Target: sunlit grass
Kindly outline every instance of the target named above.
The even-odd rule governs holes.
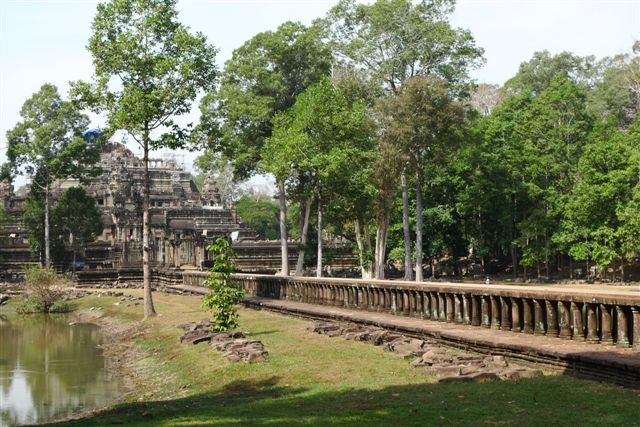
[[[96,415],[76,421],[70,425],[108,425],[112,424],[170,426],[231,425],[528,425],[639,425],[640,391],[561,376],[552,376],[516,382],[501,382],[478,384],[439,384],[396,355],[367,344],[309,333],[304,329],[313,322],[267,312],[241,309],[240,326],[252,338],[262,340],[269,352],[269,362],[256,364],[230,363],[207,345],[180,345],[178,324],[207,318],[199,297],[154,295],[159,316],[146,322],[147,332],[133,342],[146,356],[143,361],[146,385],[127,401]],[[113,305],[118,299],[90,297],[79,301],[82,308],[96,307],[104,315],[128,322],[142,319],[142,306]],[[126,291],[140,296],[140,291]]]

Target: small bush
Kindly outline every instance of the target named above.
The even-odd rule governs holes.
[[[25,273],[26,290],[25,292],[24,301],[18,306],[17,310],[22,313],[45,312],[43,313],[71,311],[70,305],[62,301],[64,294],[64,280],[59,278],[54,270],[37,266],[26,268]]]
[[[213,319],[215,323],[211,330],[218,331],[227,331],[237,328],[238,324],[238,313],[236,305],[243,297],[244,293],[239,284],[230,279],[233,271],[233,259],[235,255],[231,246],[227,240],[223,238],[218,238],[213,245],[208,246],[208,251],[213,251],[216,255],[213,265],[209,271],[209,277],[204,284],[211,290],[204,298],[204,306],[213,310]]]

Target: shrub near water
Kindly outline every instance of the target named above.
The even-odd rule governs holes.
[[[53,269],[44,268],[39,266],[25,268],[25,280],[26,288],[23,302],[16,310],[22,313],[27,313],[40,312],[44,313],[63,312],[67,312],[71,310],[70,305],[63,300],[65,292],[64,289],[64,279],[60,278]]]

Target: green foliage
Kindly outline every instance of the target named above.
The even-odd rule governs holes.
[[[207,250],[214,252],[215,256],[214,263],[209,272],[209,278],[205,281],[205,285],[209,288],[210,292],[204,296],[204,306],[213,310],[213,320],[216,322],[212,328],[215,331],[227,331],[237,328],[238,324],[238,313],[236,305],[243,297],[244,293],[239,284],[231,279],[231,275],[234,271],[233,260],[235,255],[228,240],[220,236],[212,245],[208,246]]]
[[[101,214],[97,207],[96,201],[94,197],[88,195],[84,189],[80,187],[71,187],[64,192],[57,202],[53,212],[54,223],[67,234],[72,236],[72,246],[75,248],[81,248],[87,243],[93,242],[98,235],[102,233],[103,229]]]
[[[354,0],[342,0],[332,8],[323,23],[338,57],[358,68],[366,69],[373,79],[395,93],[407,79],[420,75],[435,75],[449,82],[454,92],[462,96],[469,91],[469,71],[481,65],[483,49],[476,46],[471,33],[467,30],[451,27],[448,18],[453,11],[455,2],[450,0],[433,0],[414,3],[408,0],[379,0],[371,4],[358,3]]]
[[[87,175],[95,175],[101,172],[98,168],[87,168],[99,159],[99,151],[96,146],[90,145],[82,138],[82,132],[86,130],[89,124],[87,116],[81,113],[75,104],[63,100],[58,93],[57,87],[51,84],[45,84],[24,103],[20,112],[21,120],[14,128],[7,132],[8,147],[7,154],[7,167],[12,176],[24,172],[33,177],[37,172],[40,178],[36,184],[42,187],[49,185],[56,179],[71,177],[80,179]]]
[[[34,266],[25,268],[25,294],[22,303],[19,308],[22,313],[35,312],[49,313],[69,311],[71,306],[62,301],[64,294],[64,281],[56,275],[55,270],[38,266]]]
[[[182,147],[187,141],[190,126],[180,127],[173,118],[188,113],[200,90],[208,90],[213,86],[216,75],[215,60],[216,49],[208,44],[204,35],[200,33],[191,34],[186,26],[179,22],[175,0],[115,0],[98,4],[88,48],[93,58],[95,76],[93,83],[73,82],[71,92],[79,102],[98,113],[106,113],[109,127],[107,134],[123,129],[145,148]],[[152,138],[149,133],[160,129],[160,137]]]
[[[289,109],[294,103],[297,95],[329,73],[331,62],[330,50],[322,41],[318,29],[306,27],[300,23],[286,22],[273,31],[259,33],[233,52],[232,58],[226,63],[219,89],[209,93],[201,102],[201,122],[199,127],[211,151],[222,153],[233,161],[236,177],[245,178],[256,172],[266,138],[271,136],[274,115]]]
[[[279,239],[279,208],[278,203],[271,198],[267,199],[266,196],[244,194],[235,204],[238,215],[244,224],[256,230],[261,239],[274,240]]]

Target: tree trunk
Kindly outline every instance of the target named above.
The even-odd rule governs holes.
[[[322,261],[322,203],[322,197],[319,190],[317,201],[317,258],[316,277],[322,277],[322,270],[323,266]]]
[[[50,186],[48,181],[45,187],[45,221],[44,225],[45,251],[45,267],[48,268],[50,267],[50,233],[49,210],[49,196]]]
[[[296,267],[294,275],[299,276],[303,275],[304,258],[305,256],[307,242],[308,228],[310,220],[311,204],[311,198],[312,197],[308,196],[305,201],[304,215],[302,219],[301,235],[300,240],[298,256]]]
[[[278,180],[277,184],[279,191],[279,203],[280,213],[279,220],[280,224],[281,246],[281,267],[280,274],[285,276],[289,275],[288,245],[288,239],[286,225],[286,202],[285,185],[284,180]]]
[[[620,271],[621,269],[621,282],[624,282],[625,280],[625,260],[624,256],[621,256],[620,260],[621,264]]]
[[[515,245],[512,244],[514,243],[510,243],[510,250],[512,262],[512,278],[515,280],[517,277],[518,263],[516,250]]]
[[[375,259],[374,270],[375,279],[384,279],[385,275],[384,274],[385,261],[387,238],[389,222],[389,212],[385,211],[379,215],[376,227]]]
[[[144,167],[144,172],[143,183],[144,187],[143,208],[143,276],[144,298],[144,319],[155,316],[156,312],[153,304],[151,284],[150,257],[150,217],[149,213],[150,203],[150,179],[148,167],[149,155],[149,146],[148,131],[145,131],[144,144],[144,155],[143,159]]]
[[[76,252],[77,252],[75,239],[74,238],[73,233],[70,233],[70,241],[73,249],[72,266],[72,279],[75,279],[76,267]]]
[[[572,279],[573,279],[573,261],[571,256],[569,256],[569,278]]]
[[[354,220],[354,225],[357,247],[358,247],[359,263],[360,266],[362,279],[367,279],[366,269],[365,262],[366,262],[365,257],[365,251],[363,238],[362,236],[360,223],[359,219]]]
[[[404,261],[404,280],[411,281],[413,278],[412,253],[412,249],[410,233],[409,206],[408,186],[407,181],[406,170],[403,170],[401,174],[402,199],[403,205],[403,223],[404,245],[405,252]]]
[[[422,266],[423,258],[423,210],[422,202],[421,181],[421,174],[419,170],[416,173],[416,181],[417,179],[416,188],[416,281],[419,282],[423,281],[423,270]]]
[[[365,235],[361,237],[364,251],[362,252],[363,258],[364,256],[363,262],[362,279],[373,279],[373,263],[370,258],[371,250],[371,233],[369,233],[369,223],[365,221],[362,231]]]

